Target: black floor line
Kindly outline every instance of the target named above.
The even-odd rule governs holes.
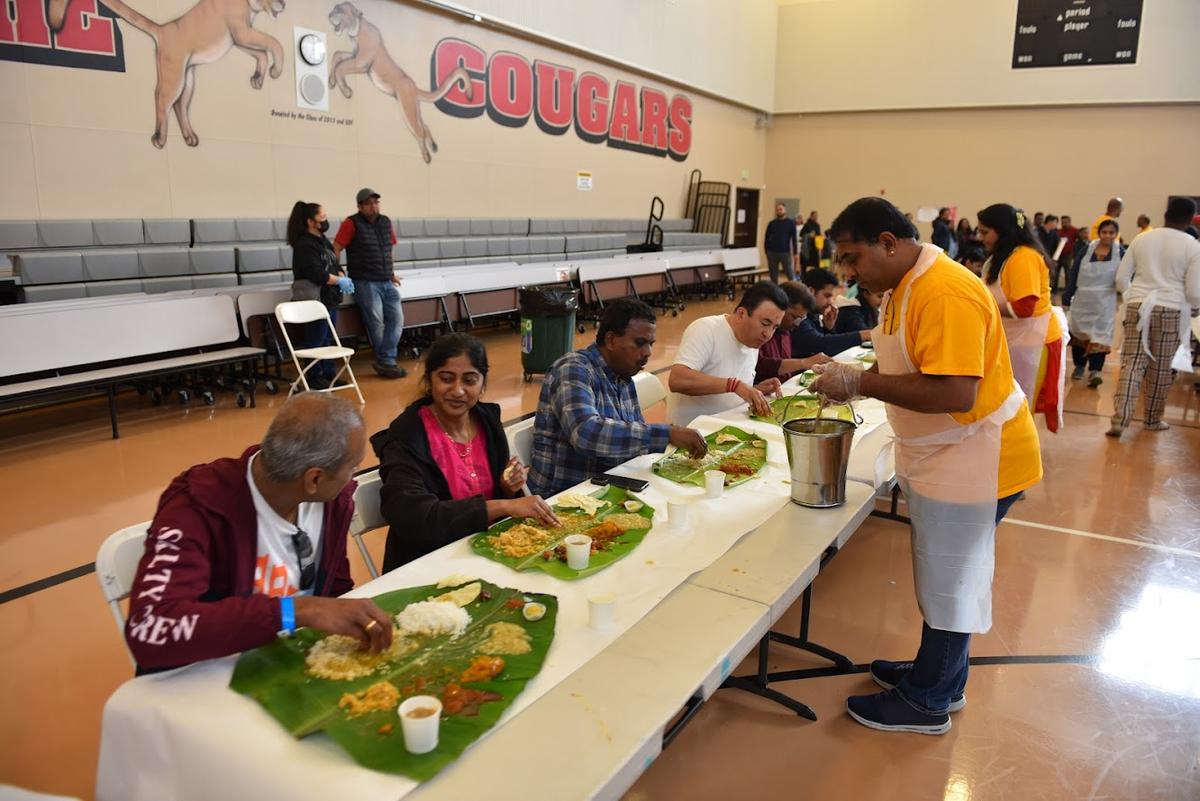
[[[969,662],[972,667],[1038,664],[1060,664],[1093,665],[1098,661],[1098,657],[1091,655],[1065,654],[1052,654],[1048,655],[1023,655],[970,657]],[[776,671],[769,672],[772,683],[861,674],[869,672],[869,664],[856,664],[851,667],[830,667]],[[747,675],[742,678],[754,679],[754,675]]]
[[[6,603],[92,573],[95,571],[95,563],[89,563],[14,588],[0,593],[0,604]]]
[[[1110,419],[1111,415],[1092,412],[1079,411],[1064,409],[1064,414],[1071,414],[1075,415],[1097,417],[1106,419]],[[1195,429],[1200,428],[1200,425],[1195,425],[1183,422],[1169,422],[1171,428],[1186,428]],[[1130,422],[1137,423],[1144,423],[1144,418],[1133,418]]]

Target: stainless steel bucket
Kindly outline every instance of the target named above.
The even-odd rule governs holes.
[[[783,427],[791,475],[791,498],[794,503],[809,507],[832,507],[845,503],[846,472],[856,424],[844,420],[807,418],[787,421]]]

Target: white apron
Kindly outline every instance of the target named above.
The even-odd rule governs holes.
[[[1118,247],[1114,242],[1108,261],[1090,261],[1098,243],[1091,243],[1080,265],[1076,291],[1069,313],[1069,331],[1078,339],[1109,347],[1113,344],[1116,321],[1117,295],[1115,281],[1120,262]]]
[[[1001,432],[1004,423],[1018,413],[1025,397],[1014,381],[1013,391],[997,411],[972,424],[961,424],[949,414],[916,413],[887,403],[886,411],[895,435],[896,476],[906,498],[912,523],[912,545],[917,598],[924,620],[934,629],[966,633],[984,633],[991,628],[991,588],[994,569],[996,515]],[[882,327],[892,301],[891,291],[884,297],[880,324],[872,331],[879,373],[886,375],[918,373],[905,342],[907,312],[913,289],[941,251],[926,244],[913,270],[914,274],[900,305],[895,334],[886,334]]]
[[[1179,329],[1180,344],[1172,359],[1172,369],[1183,372],[1193,372],[1191,346],[1191,318],[1186,310],[1180,310]],[[1152,289],[1140,300],[1133,303],[1140,303],[1139,316],[1137,327],[1140,334],[1142,350],[1153,360],[1153,355],[1149,347],[1150,323],[1152,312],[1157,303],[1158,294],[1157,289]]]
[[[1001,311],[1001,318],[1010,354],[1014,378],[1031,404],[1036,402],[1035,390],[1038,372],[1050,319],[1050,313],[1026,318],[1017,317],[1001,287],[1002,266],[995,282],[987,285]],[[991,261],[990,256],[983,268],[983,273],[986,277]]]

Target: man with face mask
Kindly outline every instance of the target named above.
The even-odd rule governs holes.
[[[633,457],[648,453],[665,451],[668,443],[687,450],[695,459],[705,455],[708,446],[696,430],[674,425],[645,423],[632,378],[645,367],[655,343],[656,315],[645,303],[632,299],[622,299],[606,304],[594,344],[559,358],[546,374],[539,397],[528,484],[533,493],[547,497],[604,472]]]
[[[937,249],[918,243],[902,213],[883,198],[863,198],[848,206],[832,225],[840,262],[864,284],[887,293],[873,338],[878,363],[869,370],[836,361],[816,368],[820,374],[809,388],[837,402],[864,395],[884,401],[894,436],[896,474],[911,515],[915,586],[924,623],[919,651],[912,661],[875,660],[869,674],[887,692],[848,698],[847,711],[856,722],[880,730],[943,734],[951,728],[950,714],[964,707],[970,635],[990,630],[996,526],[1022,491],[1042,479],[1038,434],[1023,394],[1014,379],[998,308],[982,281]]]
[[[344,220],[332,243],[336,255],[346,250],[349,276],[355,283],[355,299],[375,355],[374,371],[383,378],[395,379],[407,376],[407,371],[396,365],[398,345],[403,329],[403,314],[399,290],[400,279],[395,275],[392,256],[396,235],[390,219],[380,213],[380,195],[371,189],[363,188],[356,195],[358,211]]]
[[[764,247],[771,281],[776,283],[779,279],[780,267],[784,269],[789,279],[795,280],[795,266],[798,254],[796,225],[794,220],[789,217],[784,204],[780,203],[775,206],[775,218],[768,223],[764,236]]]

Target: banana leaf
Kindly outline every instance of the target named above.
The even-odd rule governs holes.
[[[565,527],[537,553],[522,557],[508,556],[494,549],[487,539],[525,521],[510,518],[496,523],[483,532],[473,536],[470,543],[474,553],[508,566],[517,571],[539,570],[561,580],[575,580],[595,574],[628,555],[642,542],[652,527],[653,508],[644,504],[635,513],[645,518],[645,528],[628,530],[610,542],[609,548],[591,553],[587,569],[576,570],[557,557],[546,559],[543,554],[559,546],[566,537],[575,533],[586,533],[587,529],[599,525],[608,515],[630,513],[623,505],[626,501],[638,500],[622,488],[611,486],[593,496],[606,502],[594,515],[577,525]],[[581,518],[575,511],[555,507],[556,513]]]
[[[800,387],[807,388],[817,377],[815,371],[809,370],[800,374],[798,382]]]
[[[311,629],[299,629],[296,634],[242,654],[237,663],[229,687],[256,700],[290,733],[298,738],[322,730],[361,765],[379,771],[404,775],[417,781],[429,780],[490,729],[541,668],[554,636],[558,600],[551,594],[529,594],[483,582],[480,597],[465,607],[472,619],[463,635],[419,638],[419,648],[393,662],[383,662],[372,675],[341,681],[316,678],[306,672],[305,655],[325,634]],[[343,694],[361,691],[380,681],[390,681],[401,693],[401,700],[414,695],[440,695],[447,683],[454,682],[466,688],[499,694],[500,699],[480,704],[477,715],[442,715],[437,749],[425,755],[410,754],[406,749],[396,708],[350,717],[338,706]],[[502,656],[505,668],[490,681],[460,682],[460,677],[487,638],[487,626],[499,622],[516,623],[530,635],[530,653]],[[388,592],[373,599],[385,611],[395,614],[411,603],[426,600],[451,590],[428,585]],[[534,622],[524,620],[521,606],[507,606],[514,599],[537,601],[547,607],[544,617]]]
[[[873,351],[858,355],[856,358],[865,364],[874,364],[878,360],[876,355]]]
[[[817,396],[797,393],[796,395],[776,399],[770,402],[772,412],[771,416],[751,415],[751,419],[764,422],[773,422],[781,425],[789,420],[816,417],[820,400]],[[839,419],[855,423],[854,413],[845,404],[827,406],[822,413],[822,418]]]
[[[705,487],[704,472],[711,470],[719,470],[730,461],[748,466],[754,471],[750,474],[726,472],[725,487],[734,487],[756,478],[766,463],[767,444],[763,438],[733,426],[726,426],[704,437],[709,447],[708,453],[697,464],[688,455],[687,451],[678,450],[662,457],[653,464],[652,471],[657,475],[680,484],[687,484]],[[738,441],[718,443],[717,439],[723,439],[731,434]]]

